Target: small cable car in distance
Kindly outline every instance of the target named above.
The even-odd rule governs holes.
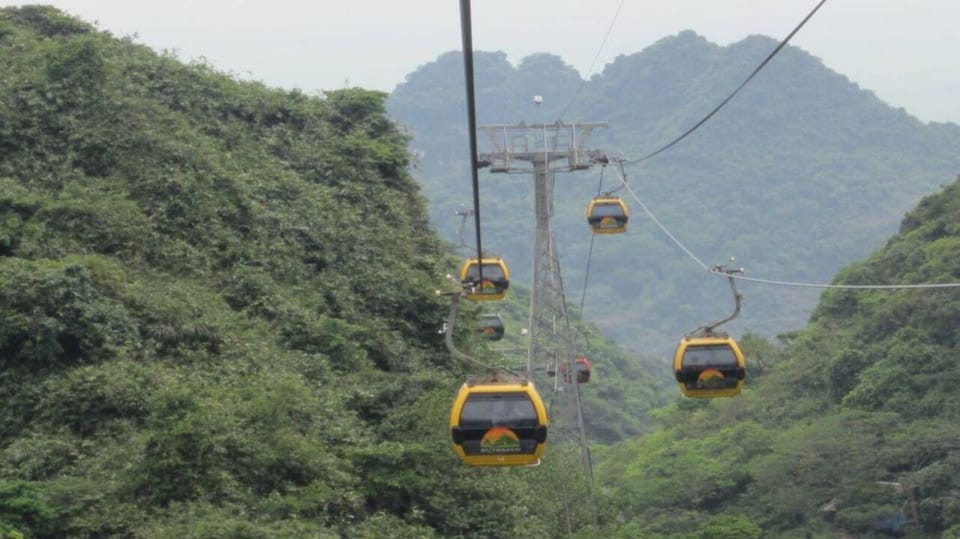
[[[548,420],[546,409],[540,396],[531,382],[527,380],[505,380],[499,374],[480,382],[467,382],[462,385],[453,403],[449,422],[455,452],[464,463],[473,466],[518,466],[538,464],[545,446]]]
[[[576,373],[576,380],[578,384],[588,383],[590,379],[592,367],[588,359],[584,357],[577,357],[574,362],[574,369]]]
[[[629,218],[629,209],[622,198],[608,195],[594,197],[590,202],[586,211],[587,221],[595,234],[612,234],[625,232]]]
[[[480,317],[478,332],[484,337],[493,341],[498,341],[502,339],[505,333],[505,328],[504,323],[499,314],[485,314]]]
[[[683,337],[674,354],[674,366],[675,376],[681,391],[685,396],[692,398],[705,398],[732,397],[739,394],[744,384],[745,370],[745,360],[744,355],[735,340],[727,335],[710,333],[703,335]]]
[[[573,361],[575,375],[577,384],[589,383],[592,367],[588,359],[584,357],[578,357]],[[563,361],[560,365],[560,372],[563,376],[564,382],[569,383],[573,381],[570,376],[569,371],[569,361]],[[548,367],[547,376],[555,376],[556,372],[552,369]]]
[[[461,284],[466,294],[466,298],[473,301],[501,300],[506,296],[506,292],[509,286],[509,269],[501,257],[484,257],[480,260],[474,257],[467,259],[460,267],[460,278]],[[482,283],[481,279],[481,264],[482,266]]]

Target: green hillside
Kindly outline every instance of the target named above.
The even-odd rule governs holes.
[[[447,313],[448,301],[433,294],[457,264],[427,224],[425,201],[408,171],[407,138],[385,117],[385,94],[350,88],[316,97],[239,81],[206,65],[188,65],[44,7],[0,8],[0,537],[430,537],[559,534],[558,499],[540,500],[550,465],[534,470],[479,470],[462,467],[451,448],[447,423],[450,403],[466,372],[444,348],[438,332]],[[596,434],[613,440],[642,430],[633,404],[621,424]],[[465,350],[484,351],[473,331],[457,332]],[[618,415],[618,401],[593,400]],[[479,309],[467,310],[466,328]]]
[[[750,318],[736,329],[748,361],[748,387],[740,398],[714,402],[681,400],[664,381],[666,362],[633,359],[585,322],[582,352],[594,363],[592,382],[581,387],[595,464],[593,497],[573,477],[580,464],[577,448],[552,429],[542,466],[522,469],[476,469],[463,466],[452,451],[447,421],[452,398],[468,372],[444,347],[440,331],[451,304],[436,293],[459,261],[434,230],[455,238],[454,208],[470,193],[463,162],[462,93],[458,54],[448,54],[414,74],[392,96],[353,88],[312,96],[240,81],[205,64],[189,65],[45,7],[0,8],[0,537],[4,539],[81,537],[352,537],[635,537],[688,538],[960,536],[960,400],[950,381],[958,378],[960,299],[957,289],[825,293],[807,328],[782,334],[775,343],[741,328],[775,329],[796,318],[762,287],[746,291]],[[922,125],[842,81],[848,91],[836,112],[868,102],[852,131],[814,137],[789,107],[779,116],[768,107],[736,109],[741,129],[785,130],[809,162],[789,161],[789,148],[755,142],[752,149],[798,177],[737,160],[741,147],[708,146],[706,131],[677,160],[652,164],[632,182],[657,202],[701,203],[707,229],[680,226],[680,234],[707,257],[744,256],[744,229],[756,234],[753,254],[766,261],[799,256],[801,275],[826,276],[859,256],[835,278],[840,283],[960,282],[960,182],[924,199],[881,250],[887,213],[901,212],[955,171],[956,125]],[[675,342],[674,326],[687,329],[730,309],[725,281],[703,279],[638,216],[628,236],[598,240],[585,308],[570,313],[633,337],[626,341],[653,357]],[[621,57],[589,83],[570,115],[588,119],[587,102],[604,113],[621,110],[653,79],[672,87],[652,109],[631,108],[629,114],[671,114],[646,141],[615,128],[595,142],[634,153],[698,113],[669,109],[695,100],[682,83],[742,48],[753,54],[770,43],[758,37],[724,49],[685,32],[633,57]],[[533,55],[514,69],[501,53],[478,56],[479,72],[498,82],[481,92],[485,121],[517,122],[535,92],[547,98],[543,116],[556,115],[580,84],[576,72],[551,55]],[[521,361],[530,292],[512,284],[508,302],[465,306],[455,338],[462,351],[508,367]],[[511,264],[522,283],[532,238],[529,181],[486,175],[483,186],[485,241],[521,261]],[[557,228],[568,292],[578,290],[588,237],[582,214],[600,171],[558,181],[570,187]],[[490,310],[502,314],[509,334],[501,342],[482,342],[473,322]],[[387,115],[387,106],[420,106],[424,125],[397,127]],[[820,237],[831,225],[811,222],[836,214],[861,235]],[[799,50],[789,51],[796,65],[806,66],[794,85],[824,68]],[[801,254],[789,250],[794,227],[811,233]],[[715,203],[737,210],[737,220],[704,211]],[[727,193],[695,180],[717,171]],[[844,188],[864,195],[848,218]],[[851,146],[832,156],[818,139]],[[746,214],[757,228],[737,229]],[[713,135],[733,145],[736,132]],[[436,203],[437,191],[456,204]],[[423,158],[411,164],[408,146]],[[429,220],[425,193],[435,205]]]
[[[727,263],[731,256],[753,276],[786,281],[827,282],[844,265],[866,256],[894,231],[897,221],[924,195],[953,179],[960,168],[960,127],[952,124],[926,124],[888,105],[800,49],[789,45],[733,100],[709,122],[683,142],[651,160],[626,167],[629,183],[657,217],[708,265]],[[736,87],[777,44],[774,40],[756,35],[722,48],[689,31],[661,40],[640,53],[618,57],[583,84],[575,70],[554,55],[533,55],[512,66],[502,52],[477,54],[478,117],[481,124],[564,121],[608,121],[609,129],[596,131],[588,147],[633,159],[671,140],[700,119]],[[725,281],[710,277],[657,229],[626,192],[621,191],[635,211],[626,235],[597,239],[584,315],[631,350],[664,358],[682,334],[729,312],[731,301]],[[469,171],[462,149],[467,147],[460,56],[452,51],[411,73],[390,95],[389,110],[414,135],[411,144],[423,157],[417,175],[431,204],[431,218],[444,238],[455,238],[457,221],[452,212],[468,198]],[[485,246],[506,256],[519,282],[528,282],[534,223],[531,175],[481,174]],[[583,216],[588,200],[597,193],[601,169],[557,176],[555,225],[567,290],[578,297],[591,237]],[[745,283],[743,316],[729,327],[736,335],[751,330],[770,336],[799,327],[806,321],[818,298],[816,290],[779,288]],[[606,189],[618,184],[612,169],[602,172]],[[542,108],[534,106],[531,96],[543,95]]]
[[[654,434],[618,445],[604,455],[601,472],[611,506],[609,519],[625,522],[610,526],[611,537],[761,537],[828,537],[960,537],[960,402],[954,381],[960,378],[960,288],[884,291],[838,290],[825,293],[808,327],[783,337],[784,347],[769,346],[763,362],[754,364],[750,384],[740,399],[719,402],[684,401],[658,412],[663,428]],[[925,198],[904,220],[899,232],[867,260],[845,267],[835,283],[902,284],[960,282],[960,179],[938,194]],[[728,535],[710,535],[706,529],[725,531]]]

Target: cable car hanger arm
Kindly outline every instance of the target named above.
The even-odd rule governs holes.
[[[731,321],[739,316],[741,308],[742,296],[738,291],[735,284],[734,275],[743,273],[745,269],[741,268],[728,269],[722,265],[718,265],[713,267],[710,271],[717,274],[724,274],[727,276],[732,293],[734,297],[735,309],[731,315],[714,323],[703,326],[691,333],[691,335],[702,331],[706,335],[713,334],[715,329],[721,325]]]

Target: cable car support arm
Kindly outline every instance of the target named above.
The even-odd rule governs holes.
[[[731,315],[714,323],[703,326],[693,333],[701,332],[707,335],[713,334],[716,328],[738,317],[741,309],[742,295],[738,292],[733,275],[743,273],[745,269],[741,268],[728,269],[722,265],[718,265],[713,267],[710,271],[714,273],[727,275],[729,283],[735,302],[735,309]]]

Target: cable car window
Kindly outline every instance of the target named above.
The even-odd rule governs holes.
[[[538,443],[536,436],[539,420],[533,404],[525,393],[503,393],[499,394],[479,394],[471,395],[464,404],[460,419],[460,428],[463,433],[462,449],[465,455],[532,454],[536,452]]]
[[[504,323],[499,315],[483,315],[479,324],[479,330],[480,334],[489,339],[496,341],[502,339],[505,333]]]
[[[461,413],[460,422],[461,428],[488,428],[495,425],[513,427],[530,427],[538,425],[538,417],[533,404],[524,393],[482,394],[471,395],[466,402]]]
[[[685,370],[698,367],[703,368],[713,368],[718,369],[737,368],[738,362],[733,350],[727,344],[689,347],[685,350],[682,361],[682,369]]]
[[[619,217],[623,215],[622,208],[617,204],[597,204],[592,211],[592,217]]]
[[[504,280],[505,276],[500,266],[496,264],[483,264],[483,276],[485,280],[497,281]],[[467,281],[474,282],[479,279],[479,264],[474,264],[467,269],[466,278]]]

